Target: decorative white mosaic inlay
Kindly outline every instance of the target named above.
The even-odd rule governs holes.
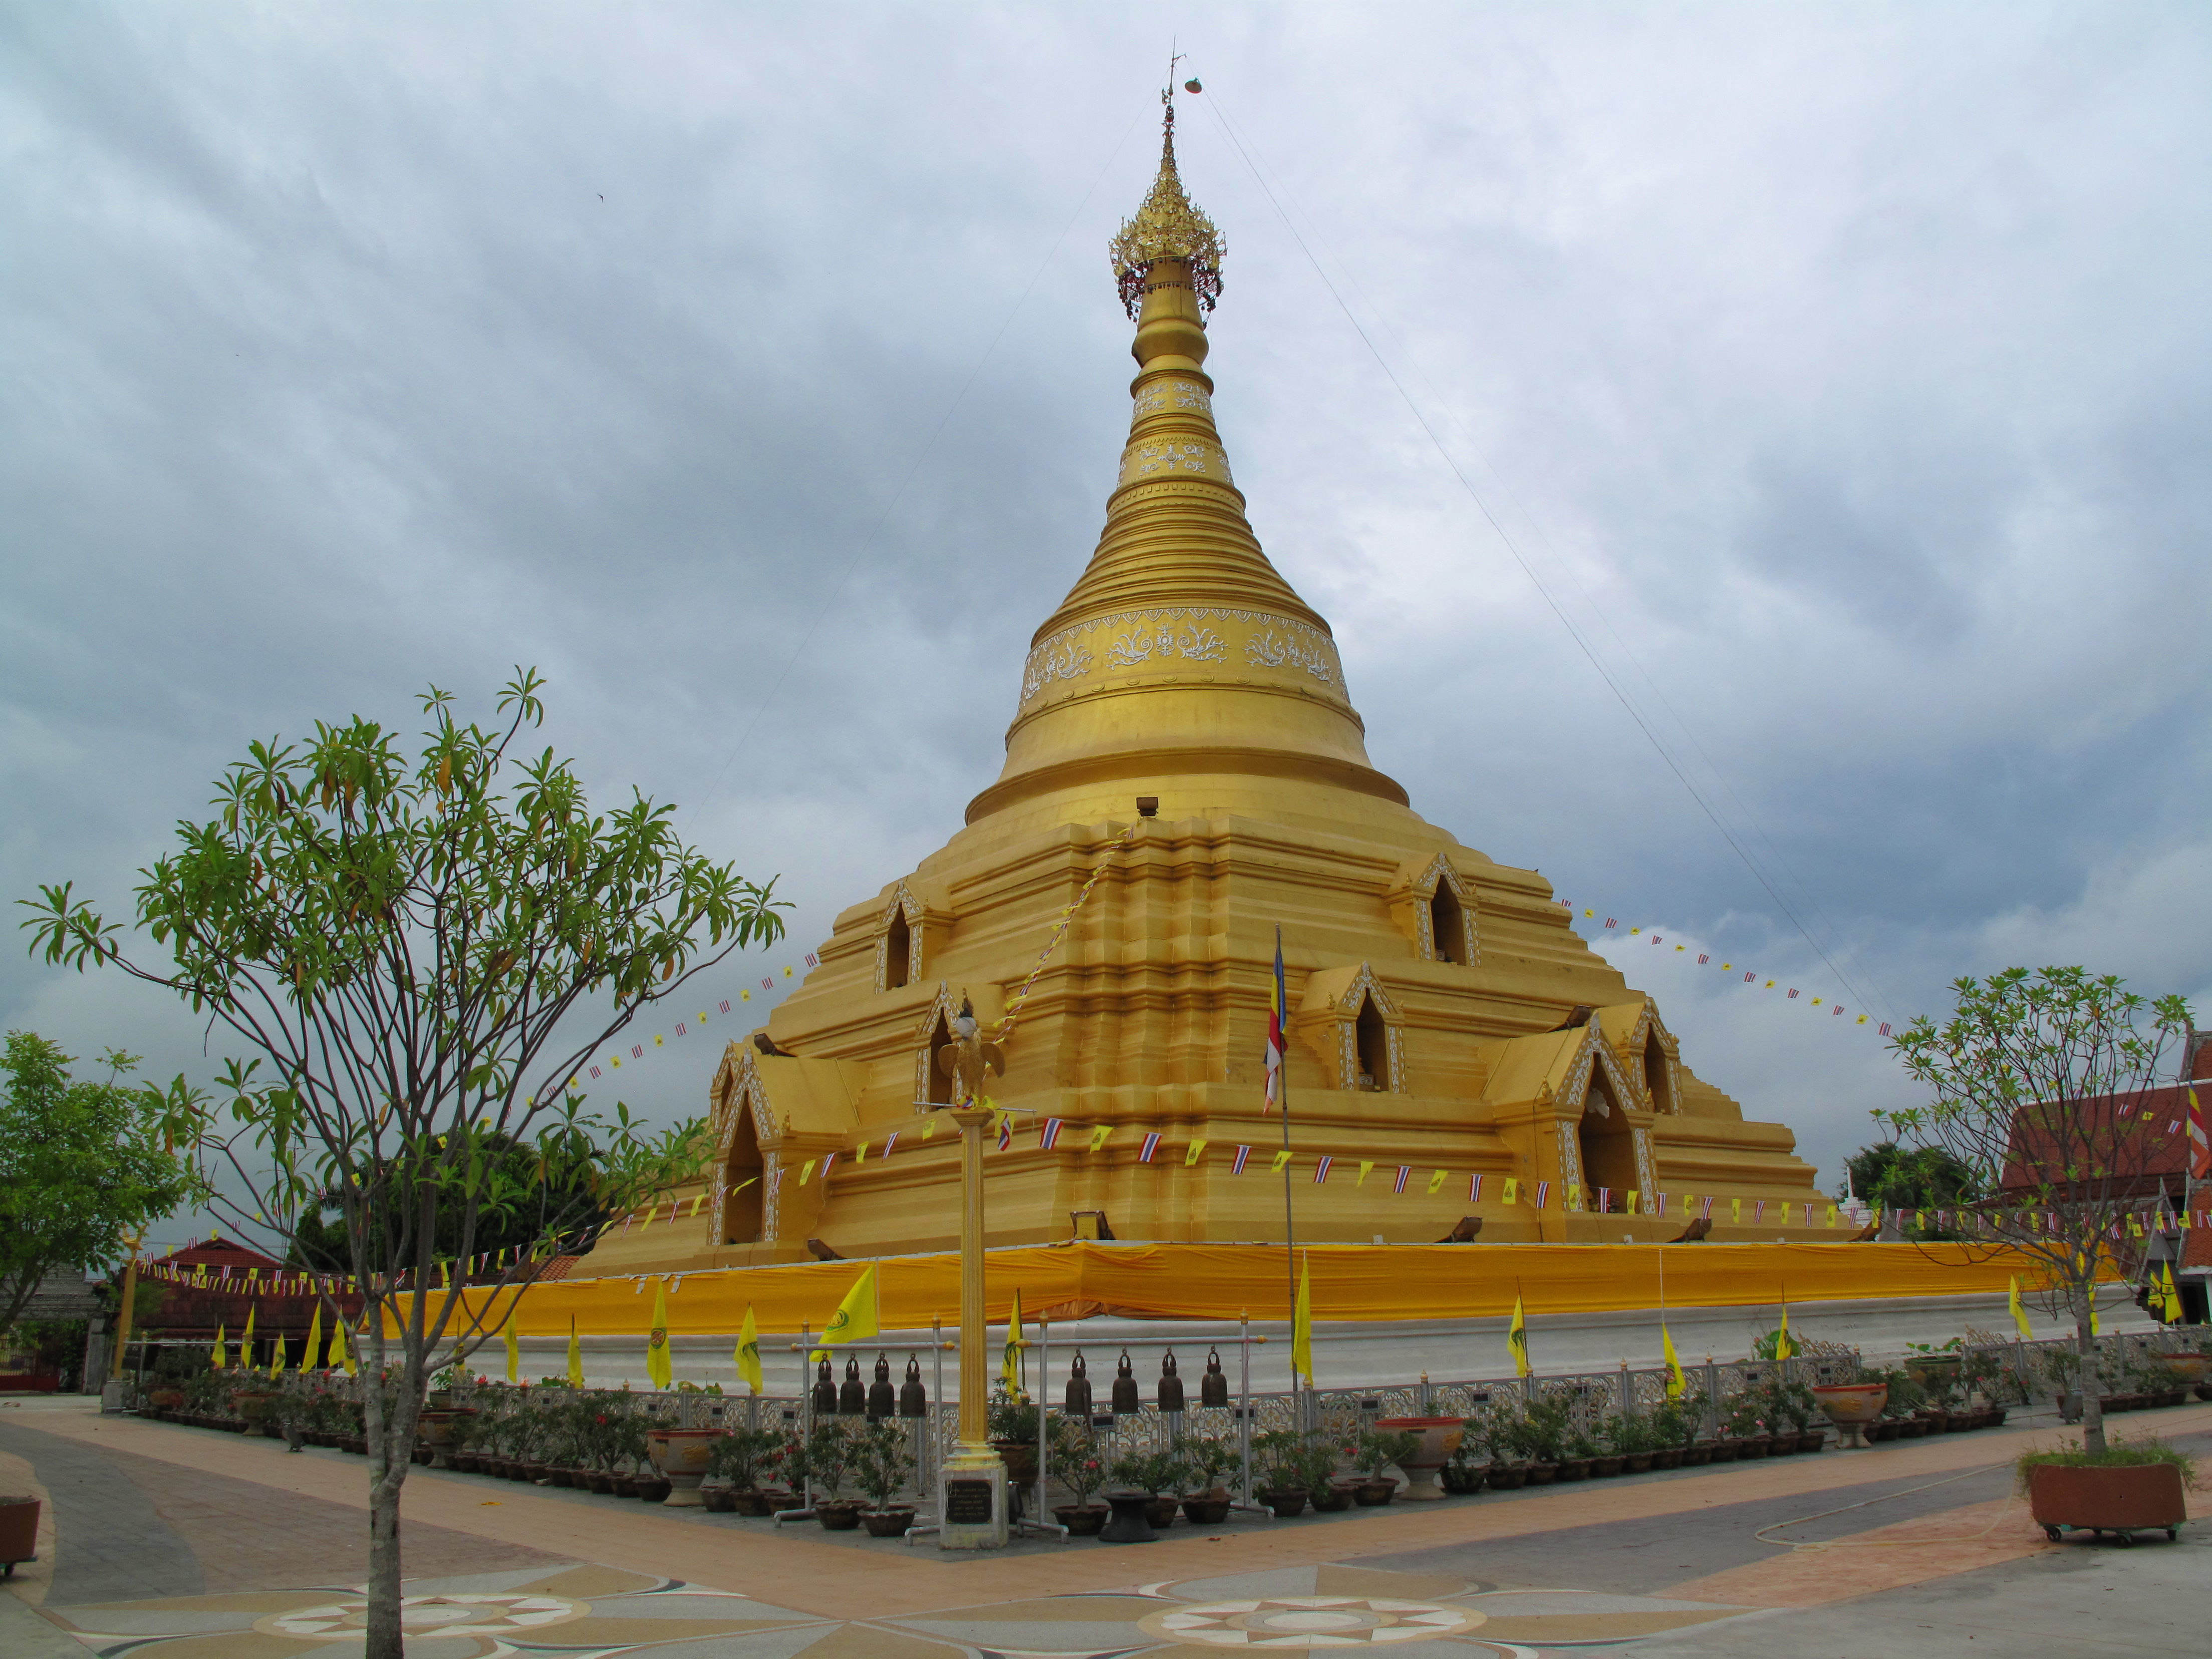
[[[404,1632],[425,1636],[511,1638],[583,1617],[590,1612],[589,1603],[550,1595],[482,1594],[406,1597],[402,1603],[401,1621]],[[256,1622],[253,1628],[263,1634],[311,1640],[358,1641],[367,1625],[367,1601],[349,1600],[274,1614]]]
[[[1398,1599],[1368,1597],[1282,1596],[1210,1603],[1150,1614],[1139,1622],[1147,1634],[1195,1646],[1282,1650],[1302,1650],[1395,1644],[1466,1634],[1485,1623],[1486,1614],[1469,1609]]]

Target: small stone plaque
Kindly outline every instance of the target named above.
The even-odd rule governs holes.
[[[991,1525],[994,1516],[994,1484],[989,1479],[948,1479],[945,1484],[944,1523],[952,1525]]]

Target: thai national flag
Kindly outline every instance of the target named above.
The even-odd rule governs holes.
[[[1548,1192],[1551,1182],[1547,1180],[1537,1182],[1537,1191],[1536,1207],[1542,1209],[1547,1207]]]
[[[1265,1109],[1272,1109],[1279,1101],[1287,1023],[1287,1003],[1279,924],[1278,925],[1265,1058]]]
[[[1468,1198],[1470,1203],[1480,1203],[1483,1181],[1483,1176],[1480,1172],[1471,1175]]]
[[[1412,1166],[1400,1165],[1397,1169],[1396,1177],[1394,1185],[1394,1194],[1402,1194],[1410,1176]]]
[[[2188,1136],[2190,1146],[2190,1173],[2192,1180],[2202,1181],[2212,1176],[2212,1139],[2209,1139],[2206,1117],[2195,1090],[2191,1087],[2188,1091]]]
[[[1051,1150],[1054,1148],[1062,1126],[1062,1119],[1052,1118],[1047,1120],[1040,1131],[1040,1150]]]
[[[901,1132],[893,1131],[886,1140],[881,1157],[885,1159],[890,1156]]]
[[[1755,1223],[1763,1222],[1766,1202],[1764,1199],[1755,1200],[1755,1206],[1754,1219]]]
[[[1715,1200],[1714,1196],[1707,1195],[1702,1201],[1702,1218],[1711,1219]]]
[[[822,1161],[819,1172],[822,1178],[826,1180],[839,1156],[839,1153],[833,1152],[825,1156]]]
[[[815,953],[810,952],[805,955],[805,961],[810,969],[818,965],[817,957]]]
[[[1609,1188],[1601,1187],[1597,1188],[1597,1206],[1600,1214],[1610,1213],[1610,1204],[1611,1192]]]
[[[731,1006],[727,1000],[722,1000],[720,1003],[720,1012],[726,1015],[731,1012]]]
[[[1324,1155],[1319,1158],[1316,1165],[1314,1178],[1315,1184],[1322,1184],[1325,1182],[1334,1161],[1333,1156]]]
[[[1238,1146],[1236,1149],[1232,1166],[1232,1175],[1241,1175],[1244,1170],[1252,1149],[1248,1146]]]
[[[1158,1132],[1146,1133],[1141,1146],[1139,1158],[1139,1163],[1149,1163],[1152,1161],[1160,1137]]]
[[[1006,1150],[1011,1146],[1011,1118],[1002,1118],[1000,1127],[996,1146],[996,1150]]]

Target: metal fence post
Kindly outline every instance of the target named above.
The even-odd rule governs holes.
[[[1706,1427],[1707,1437],[1717,1439],[1719,1432],[1719,1420],[1717,1367],[1709,1353],[1704,1365]]]

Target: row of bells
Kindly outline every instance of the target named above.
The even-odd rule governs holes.
[[[904,1382],[894,1393],[888,1359],[880,1352],[875,1363],[873,1383],[863,1384],[857,1358],[848,1358],[842,1389],[835,1378],[829,1358],[820,1360],[810,1403],[816,1415],[864,1416],[872,1422],[893,1417],[916,1419],[927,1415],[928,1402],[917,1358],[908,1358]],[[1094,1410],[1092,1389],[1080,1350],[1073,1358],[1063,1400],[1066,1414],[1088,1419]],[[1127,1349],[1121,1352],[1110,1395],[1111,1412],[1118,1417],[1141,1410],[1140,1392]],[[1180,1413],[1187,1409],[1186,1391],[1171,1348],[1164,1353],[1157,1389],[1158,1408],[1163,1413]],[[1217,1350],[1209,1349],[1206,1370],[1200,1379],[1200,1405],[1222,1408],[1229,1404],[1229,1385]]]

